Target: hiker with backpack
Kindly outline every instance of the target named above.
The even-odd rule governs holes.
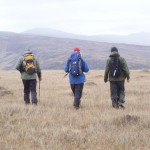
[[[77,109],[80,107],[82,94],[83,89],[84,85],[85,80],[86,81],[84,72],[88,72],[89,70],[89,68],[87,64],[82,58],[80,53],[80,49],[78,48],[74,48],[74,52],[72,53],[70,58],[68,59],[64,70],[65,70],[66,73],[69,73],[69,78],[71,89],[74,95],[74,102],[73,106]]]
[[[129,82],[130,76],[128,67],[126,62],[124,58],[119,56],[118,49],[116,47],[112,47],[111,49],[111,53],[108,59],[107,60],[105,69],[104,80],[105,84],[108,80],[109,77],[110,85],[110,91],[111,95],[112,105],[114,108],[120,108],[118,107],[125,108],[125,106],[123,105],[125,102],[125,88],[124,86],[126,77],[128,82]]]
[[[38,102],[37,97],[36,87],[37,81],[36,82],[36,77],[37,75],[40,83],[41,79],[41,71],[38,60],[36,59],[35,58],[33,54],[30,50],[27,50],[24,55],[19,58],[17,64],[16,63],[16,68],[19,72],[20,70],[22,80],[24,87],[24,98],[25,104],[30,104],[30,91],[31,93],[32,104],[37,105]]]

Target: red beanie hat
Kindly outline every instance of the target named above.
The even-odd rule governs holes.
[[[74,48],[74,52],[80,52],[80,49],[78,48]]]

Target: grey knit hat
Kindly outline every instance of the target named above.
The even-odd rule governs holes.
[[[25,51],[25,54],[32,54],[32,51],[28,49],[28,50]]]

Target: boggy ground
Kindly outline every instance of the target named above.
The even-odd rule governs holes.
[[[131,71],[131,79],[130,83],[125,82],[126,92],[126,110],[112,108],[110,98],[109,83],[104,84],[103,79],[104,71],[91,71],[86,75],[87,81],[84,88],[81,107],[78,111],[73,108],[73,98],[68,81],[68,77],[64,78],[64,71],[42,71],[43,79],[41,83],[40,101],[37,107],[30,105],[26,106],[23,101],[23,87],[19,72],[13,71],[1,71],[0,74],[0,150],[79,150],[149,150],[150,148],[150,103],[150,72],[147,70],[140,70],[138,71]],[[39,95],[39,83],[37,83],[38,97]]]

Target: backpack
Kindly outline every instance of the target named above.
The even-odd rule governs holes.
[[[110,60],[109,64],[109,68],[110,76],[113,77],[119,77],[121,74],[121,66],[119,57],[112,57]]]
[[[82,74],[83,70],[82,72],[82,59],[80,55],[75,55],[75,56],[70,58],[70,70],[69,68],[70,71],[69,72],[74,76],[80,76],[78,75]]]
[[[34,56],[33,54],[29,54],[24,56],[23,64],[25,72],[29,74],[30,75],[34,74],[35,72],[36,74],[36,68]]]

